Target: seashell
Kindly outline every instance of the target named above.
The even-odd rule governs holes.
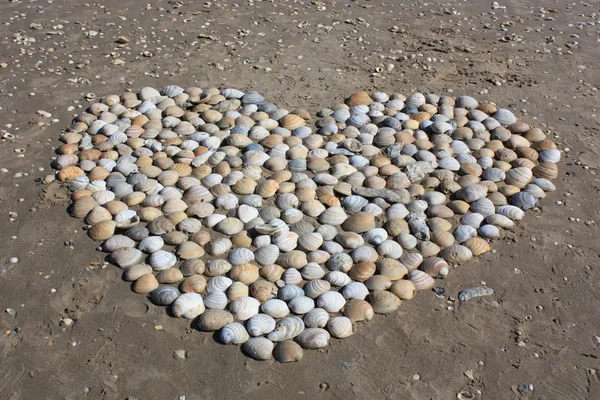
[[[352,278],[351,278],[345,273],[341,271],[331,271],[326,275],[324,279],[329,282],[332,286],[341,287],[345,286],[350,283],[352,282]]]
[[[149,265],[143,264],[137,264],[126,268],[123,276],[126,281],[131,282],[135,281],[143,275],[152,274],[152,269]]]
[[[466,214],[460,218],[460,223],[463,225],[467,225],[471,226],[475,228],[478,228],[483,221],[485,217],[482,214],[478,213],[469,213],[467,214]]]
[[[366,262],[361,262],[354,265],[349,271],[349,275],[352,279],[356,281],[363,282],[370,278],[374,274],[376,270],[376,266],[373,262],[365,261]]]
[[[114,234],[117,223],[111,220],[106,220],[108,221],[103,221],[98,223],[88,230],[88,234],[93,240],[102,241],[106,240]]]
[[[70,212],[73,217],[81,219],[85,218],[91,211],[99,205],[97,201],[91,196],[82,196],[73,203],[70,208]]]
[[[430,275],[425,272],[418,270],[414,270],[409,273],[409,279],[413,284],[416,289],[420,291],[423,290],[427,290],[433,288],[435,285],[435,281]]]
[[[309,297],[301,295],[302,296],[297,296],[292,298],[288,303],[290,310],[294,313],[300,315],[305,314],[312,310],[315,306],[314,300]]]
[[[124,268],[134,265],[141,261],[143,257],[143,253],[139,250],[131,247],[121,247],[123,248],[118,248],[111,253],[110,258],[111,262],[119,267]]]
[[[303,289],[306,295],[307,296],[313,299],[317,298],[322,294],[329,291],[331,287],[330,282],[323,280],[313,280],[304,285]]]
[[[350,336],[354,334],[353,322],[350,318],[342,316],[338,316],[330,318],[327,324],[327,328],[331,335],[332,336],[338,338],[345,338]]]
[[[458,245],[453,245],[446,248],[440,254],[445,260],[447,262],[452,265],[459,265],[471,259],[472,257],[472,253],[466,246]]]
[[[298,335],[297,340],[300,345],[304,348],[309,349],[317,349],[325,347],[328,345],[330,338],[329,332],[321,328],[308,328]]]
[[[428,274],[435,278],[446,278],[449,272],[449,267],[447,263],[444,259],[437,257],[432,257],[424,260],[421,266],[421,269]]]
[[[233,315],[229,312],[225,310],[219,309],[207,309],[199,316],[197,324],[199,330],[209,332],[216,331],[228,325],[233,323],[234,319]]]
[[[177,261],[177,257],[173,254],[169,252],[162,250],[157,250],[150,255],[149,259],[149,263],[154,270],[160,271],[165,270],[174,266]]]
[[[353,262],[352,258],[348,254],[344,253],[338,253],[332,255],[328,260],[326,264],[327,268],[331,271],[335,271],[348,272],[352,268]]]
[[[345,298],[340,293],[332,291],[328,291],[320,295],[317,299],[317,307],[322,308],[329,312],[333,313],[338,312],[343,308],[346,302]]]
[[[189,292],[202,293],[206,289],[207,283],[206,278],[201,275],[192,275],[182,281],[180,285],[180,290],[183,292]]]
[[[237,265],[249,263],[254,260],[254,253],[250,249],[244,248],[235,248],[229,252],[228,257],[228,261],[233,265]]]
[[[335,238],[337,242],[345,248],[351,249],[355,249],[363,245],[365,241],[362,236],[357,233],[353,232],[342,232],[337,234]]]
[[[302,288],[298,286],[294,285],[286,285],[279,289],[278,294],[278,298],[284,301],[288,301],[296,297],[303,296],[304,296],[304,292]]]
[[[378,254],[384,257],[390,257],[388,258],[398,259],[402,256],[403,252],[402,247],[398,242],[391,240],[384,240],[378,244],[377,249]]]
[[[370,230],[363,235],[365,241],[373,245],[378,245],[383,242],[387,240],[388,236],[388,235],[385,229],[381,228],[375,228]]]
[[[274,318],[283,318],[288,315],[290,311],[286,303],[279,299],[270,299],[261,305],[261,309],[265,314],[269,315]]]
[[[476,236],[465,241],[463,245],[471,250],[473,256],[477,256],[482,255],[490,251],[491,251],[491,247],[489,243],[485,240]]]
[[[221,238],[209,243],[205,247],[205,251],[210,255],[216,257],[221,256],[225,254],[230,250],[233,245],[230,239],[226,238]]]
[[[319,217],[319,223],[336,226],[340,225],[349,218],[345,213],[343,208],[336,206],[332,206],[323,212]]]
[[[307,328],[323,328],[326,326],[329,319],[329,313],[325,310],[321,308],[315,308],[310,311],[304,315],[304,323]]]
[[[135,241],[128,237],[123,235],[114,235],[108,239],[103,243],[101,247],[102,251],[107,252],[112,252],[120,248],[128,248],[135,247],[136,243]]]
[[[147,294],[158,288],[159,284],[155,277],[150,273],[141,275],[132,285],[132,289],[135,293],[142,294]]]
[[[360,282],[352,282],[347,285],[343,287],[342,292],[343,297],[348,300],[351,299],[365,299],[369,293],[369,289],[365,285],[364,283]]]
[[[228,303],[228,299],[226,294],[221,291],[213,291],[204,298],[204,303],[206,307],[216,309],[225,309]]]
[[[172,312],[175,317],[180,318],[193,319],[205,311],[205,307],[202,298],[202,296],[196,293],[182,293],[172,304]]]
[[[303,320],[295,316],[284,318],[277,322],[272,331],[268,336],[269,339],[275,342],[290,340],[301,334],[302,331],[304,331],[305,327]]]
[[[300,361],[303,357],[303,352],[301,347],[297,343],[290,340],[280,342],[276,345],[273,351],[273,357],[278,361],[283,363]]]
[[[241,321],[245,321],[258,314],[260,305],[260,302],[256,299],[252,297],[241,297],[232,301],[229,305],[229,310],[233,313],[237,320]]]
[[[478,234],[483,237],[492,239],[501,237],[500,236],[500,232],[499,228],[494,225],[489,224],[481,226],[478,230]]]
[[[262,303],[268,300],[276,297],[278,289],[276,285],[268,281],[264,280],[258,280],[250,286],[250,295]]]
[[[401,300],[397,296],[390,292],[386,291],[373,291],[368,297],[368,301],[371,305],[375,313],[388,314],[398,309],[401,304]]]
[[[280,255],[277,264],[285,268],[301,269],[308,264],[306,253],[298,250],[293,250],[286,253]]]
[[[455,195],[459,200],[463,200],[468,203],[471,203],[483,198],[487,195],[488,188],[485,186],[477,184],[473,184],[464,187],[458,190]]]
[[[531,193],[527,192],[520,192],[513,195],[510,200],[511,204],[523,210],[527,210],[532,208],[537,205],[537,200]]]
[[[409,300],[413,298],[417,290],[415,286],[412,281],[408,280],[400,280],[393,283],[390,289],[392,293],[402,300]]]
[[[273,342],[268,339],[260,337],[255,337],[249,339],[243,343],[243,348],[244,352],[254,359],[259,360],[266,360],[271,359],[274,347]]]
[[[300,272],[296,269],[291,268],[287,270],[281,275],[281,278],[286,285],[297,285],[301,283],[302,281],[302,277]]]
[[[162,306],[168,306],[176,300],[181,293],[175,288],[168,286],[160,286],[156,289],[155,289],[149,293],[149,297],[152,302],[157,305]]]
[[[249,340],[250,337],[245,327],[241,323],[233,322],[229,323],[222,328],[219,334],[220,341],[224,344],[242,344]]]
[[[274,318],[266,314],[257,314],[249,319],[247,322],[246,327],[250,335],[255,337],[258,336],[265,335],[273,331],[275,328],[276,323]]]

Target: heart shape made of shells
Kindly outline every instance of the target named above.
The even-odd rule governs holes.
[[[467,96],[453,97],[416,93],[410,95],[358,92],[341,103],[319,111],[314,128],[309,127],[310,114],[302,109],[289,112],[265,100],[258,92],[226,89],[168,86],[159,91],[147,86],[140,91],[106,96],[78,116],[63,134],[53,165],[60,181],[68,182],[72,191],[71,215],[85,220],[90,238],[98,240],[112,263],[122,268],[135,293],[146,294],[155,305],[171,307],[173,316],[193,320],[193,326],[203,331],[218,331],[223,344],[241,344],[247,355],[259,360],[274,358],[281,362],[300,361],[304,350],[326,347],[331,337],[344,338],[354,334],[358,322],[371,320],[375,313],[390,314],[418,291],[432,289],[437,278],[446,278],[453,266],[490,251],[490,242],[500,237],[502,228],[509,229],[553,187],[561,153],[542,131],[516,119],[512,111]]]

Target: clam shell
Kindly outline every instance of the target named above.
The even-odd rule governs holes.
[[[307,328],[323,328],[326,326],[329,319],[329,313],[325,310],[321,308],[315,308],[310,311],[304,315],[304,323]]]
[[[228,303],[228,299],[226,294],[221,291],[214,291],[205,297],[204,298],[204,304],[207,308],[218,309],[225,309]]]
[[[180,294],[180,292],[175,288],[168,286],[160,286],[149,293],[149,297],[152,302],[157,305],[162,306],[168,306],[175,301]]]
[[[270,299],[261,305],[262,312],[274,318],[283,318],[288,315],[290,311],[287,305],[283,300],[277,299]]]
[[[434,287],[435,283],[434,279],[428,274],[422,271],[418,270],[414,270],[409,273],[409,279],[414,285],[416,289],[420,291],[422,290],[426,290],[430,289]]]
[[[365,299],[369,293],[369,289],[365,285],[364,283],[360,282],[351,282],[342,289],[341,292],[344,298],[348,300],[353,299]]]
[[[306,296],[301,295],[291,299],[288,303],[290,310],[294,313],[300,315],[305,314],[312,310],[315,306],[314,300]]]
[[[413,298],[417,290],[413,282],[409,280],[400,280],[394,282],[390,288],[390,292],[392,293],[402,300],[409,300]]]
[[[297,340],[299,344],[303,347],[307,349],[317,349],[325,347],[329,344],[330,336],[329,332],[321,328],[308,328],[298,335]]]
[[[301,347],[296,342],[289,340],[278,343],[273,351],[273,357],[278,361],[283,363],[300,361],[303,357],[303,351]]]
[[[274,346],[273,342],[268,339],[259,337],[255,337],[249,339],[243,343],[243,348],[244,352],[254,359],[259,360],[267,360],[271,358],[273,352]]]
[[[196,293],[183,293],[173,302],[172,307],[173,315],[178,318],[193,319],[205,311],[205,307],[202,298],[202,296]]]
[[[297,317],[293,316],[293,317],[284,318],[278,321],[274,327],[272,331],[268,336],[269,339],[276,342],[281,341],[289,340],[294,338],[300,334],[304,331],[305,327],[303,320]]]
[[[353,322],[350,318],[342,316],[337,316],[329,319],[327,325],[327,329],[333,337],[340,338],[345,338],[350,336],[354,334]]]
[[[216,331],[228,325],[229,324],[233,323],[234,319],[233,315],[229,312],[225,310],[219,309],[208,309],[199,316],[197,323],[197,327],[202,331],[208,331],[206,332]]]
[[[368,297],[368,301],[371,305],[375,313],[387,314],[397,310],[401,303],[401,300],[397,296],[390,292],[381,290],[379,291],[373,291]]]
[[[155,277],[150,273],[141,275],[132,285],[132,289],[135,293],[142,294],[147,294],[158,288],[159,284]]]
[[[220,341],[224,344],[242,344],[249,340],[250,337],[245,327],[241,323],[233,322],[229,323],[222,328],[219,334]]]
[[[111,262],[120,267],[125,268],[136,264],[140,262],[144,256],[140,250],[134,248],[128,247],[124,247],[122,248],[118,248],[111,253],[110,258]]]
[[[257,314],[249,319],[246,324],[246,328],[251,336],[255,337],[268,334],[274,330],[276,322],[274,318],[266,314]]]
[[[245,321],[258,314],[260,305],[260,303],[257,299],[247,296],[249,297],[241,297],[234,300],[229,304],[229,310],[233,313],[237,320],[241,321]]]

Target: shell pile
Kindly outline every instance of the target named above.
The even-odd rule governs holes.
[[[256,92],[226,89],[168,86],[160,91],[146,86],[140,92],[106,96],[77,117],[63,135],[53,165],[60,181],[68,182],[73,192],[70,214],[86,221],[89,237],[100,242],[112,263],[124,269],[124,278],[136,293],[147,295],[154,304],[171,307],[173,316],[190,319],[201,331],[218,331],[221,343],[242,345],[244,353],[258,360],[300,361],[304,350],[326,347],[331,337],[344,338],[354,334],[359,322],[371,320],[375,313],[389,314],[420,291],[434,288],[435,279],[447,277],[453,267],[491,250],[490,243],[512,227],[554,187],[560,152],[541,130],[518,120],[510,110],[466,96],[456,98],[416,93],[410,95],[358,92],[344,102],[320,111],[312,129],[308,111],[279,109]]]

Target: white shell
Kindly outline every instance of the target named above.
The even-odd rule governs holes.
[[[305,314],[314,308],[315,308],[314,300],[309,297],[305,296],[298,296],[293,298],[289,301],[288,305],[291,311],[296,314]]]
[[[294,338],[304,331],[305,327],[303,320],[297,317],[293,316],[293,317],[284,318],[277,322],[273,330],[268,336],[269,339],[276,342],[279,341],[290,340]]]
[[[326,275],[324,279],[329,282],[332,286],[341,287],[343,287],[349,284],[352,280],[346,273],[339,271],[331,271]]]
[[[196,293],[184,293],[177,298],[172,304],[172,308],[174,316],[180,318],[192,319],[203,313],[205,309],[204,303],[201,295]]]
[[[220,339],[223,344],[241,344],[245,342],[250,338],[248,333],[246,329],[242,324],[237,322],[233,322],[228,324],[222,328],[219,335]]]
[[[332,336],[338,338],[345,338],[351,336],[354,332],[353,324],[351,320],[347,317],[343,316],[337,316],[330,319],[327,324],[327,328],[331,335]]]
[[[246,327],[250,335],[254,337],[264,335],[269,333],[275,329],[275,319],[269,315],[265,314],[257,314],[249,319],[246,324]]]
[[[298,343],[303,347],[309,349],[317,349],[325,347],[328,345],[330,338],[330,334],[326,330],[319,328],[310,328],[303,331],[297,338]]]
[[[160,271],[165,270],[175,265],[177,261],[177,257],[172,253],[167,251],[161,250],[157,250],[150,255],[149,262],[153,269]]]
[[[352,282],[342,288],[341,292],[344,298],[348,300],[353,299],[365,299],[369,292],[368,288],[361,282]]]
[[[264,302],[261,306],[262,312],[274,318],[282,318],[288,315],[290,311],[287,304],[283,300],[277,299],[271,299]]]
[[[274,346],[274,343],[268,339],[260,337],[256,337],[248,339],[243,345],[243,348],[245,352],[253,358],[259,360],[267,360],[272,358],[272,354]]]
[[[206,307],[216,309],[225,309],[227,305],[228,301],[227,295],[222,291],[214,291],[207,295],[204,299],[204,303]]]
[[[245,321],[258,314],[260,305],[260,302],[256,299],[252,297],[247,296],[238,298],[232,301],[229,306],[229,310],[233,313],[237,320],[241,321]]]
[[[344,306],[346,302],[345,298],[339,292],[330,291],[320,295],[317,300],[317,307],[322,308],[329,312],[334,313],[339,312]]]
[[[315,308],[304,315],[304,322],[307,328],[324,328],[327,324],[328,319],[329,321],[329,313],[325,310],[321,308]]]

